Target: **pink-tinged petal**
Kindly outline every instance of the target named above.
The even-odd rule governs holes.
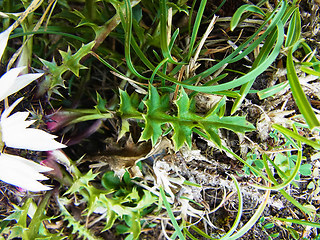
[[[104,122],[100,119],[96,120],[95,120],[93,124],[89,125],[91,126],[87,128],[79,134],[73,137],[71,138],[73,139],[68,140],[68,146],[71,146],[80,142],[84,139],[90,136],[94,133],[99,129],[100,129],[103,123]]]
[[[43,175],[39,172],[46,172],[52,170],[52,169],[41,165],[21,157],[7,154],[0,154],[0,180],[27,190],[36,192],[37,191],[41,191],[50,190],[51,188],[40,183],[36,180],[45,180],[48,178]]]
[[[67,168],[69,169],[71,166],[71,164],[70,164],[72,161],[64,152],[63,150],[59,149],[51,151],[49,151],[47,152],[48,156],[48,158],[52,158],[53,159],[59,163],[63,165]]]
[[[48,131],[49,129],[52,133],[53,132],[57,131],[66,126],[71,122],[77,118],[83,116],[83,114],[78,112],[67,111],[61,110],[59,110],[51,114],[46,117],[48,120],[47,125]]]
[[[10,27],[1,33],[0,34],[0,60],[1,60],[3,53],[7,45],[8,40],[11,32],[12,32],[13,28],[13,26],[10,26]]]
[[[52,171],[48,172],[48,174],[54,177],[56,178],[54,179],[61,179],[62,181],[63,176],[60,166],[55,160],[55,159],[49,156],[48,157],[46,160],[41,161],[41,164],[45,166],[49,167],[53,169]]]

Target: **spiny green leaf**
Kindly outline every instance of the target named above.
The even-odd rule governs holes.
[[[167,122],[171,118],[170,115],[166,114],[166,113],[169,109],[169,99],[167,95],[165,95],[161,97],[160,96],[157,91],[156,88],[151,85],[150,84],[149,94],[149,98],[145,103],[145,104],[147,108],[147,113],[142,116],[145,120],[145,128],[142,134],[141,139],[142,140],[152,139],[152,144],[155,144],[160,136],[162,135],[162,130],[161,126]]]
[[[145,122],[145,127],[140,140],[151,140],[154,145],[163,133],[162,126],[165,124],[170,124],[173,129],[173,140],[175,147],[177,150],[182,147],[184,143],[187,143],[190,148],[192,144],[192,132],[199,132],[199,128],[204,132],[207,137],[219,146],[221,146],[221,142],[218,131],[219,128],[223,128],[242,133],[253,130],[255,129],[253,125],[245,120],[245,117],[235,116],[223,117],[224,110],[225,98],[222,99],[213,110],[208,112],[205,116],[201,116],[196,113],[195,103],[193,98],[190,99],[183,88],[181,88],[178,99],[174,103],[177,108],[177,113],[170,115],[169,110],[170,110],[169,97],[167,94],[160,96],[156,88],[150,85],[149,90],[149,98],[144,103],[147,109],[146,113],[142,113],[137,110],[138,100],[133,106],[131,97],[124,91],[120,91],[121,102],[119,112],[122,119],[133,118],[141,119],[141,115]],[[125,106],[124,102],[128,102]]]
[[[89,186],[89,182],[95,179],[95,178],[98,174],[99,173],[94,174],[91,168],[91,170],[82,176],[81,175],[78,179],[74,180],[73,184],[68,190],[65,194],[72,194],[80,191],[81,188],[85,188]]]
[[[47,61],[43,59],[40,59],[40,60],[44,66],[48,69],[49,74],[45,76],[45,80],[44,81],[46,86],[45,87],[50,90],[58,86],[65,87],[64,82],[63,78],[62,80],[62,75],[67,69],[63,66],[58,66],[54,58],[53,58],[52,62]]]
[[[175,132],[173,139],[175,143],[177,148],[180,148],[182,139],[186,141],[189,146],[191,146],[191,134],[194,127],[200,128],[205,131],[213,142],[214,142],[219,146],[221,146],[221,141],[218,135],[218,129],[221,128],[229,129],[230,130],[243,133],[247,131],[251,131],[255,129],[253,125],[246,121],[244,117],[234,116],[236,117],[226,117],[217,115],[215,111],[211,111],[207,113],[204,117],[202,117],[190,111],[190,105],[191,101],[187,95],[183,88],[181,88],[180,96],[176,104],[178,108],[178,113],[177,117],[179,121],[172,123]],[[176,129],[177,125],[179,127]]]
[[[94,107],[100,112],[107,112],[108,110],[106,108],[107,100],[103,99],[99,93],[97,91],[96,95],[97,93],[97,105]]]
[[[82,237],[89,240],[97,240],[101,238],[99,238],[94,236],[94,234],[89,231],[91,230],[88,229],[73,217],[58,199],[58,203],[60,210],[61,213],[64,218],[64,220],[68,221],[68,227],[73,230],[72,231],[73,234],[78,233],[80,239]]]
[[[201,121],[201,117],[190,111],[190,108],[191,102],[188,96],[184,90],[185,89],[181,88],[180,95],[178,99],[175,103],[177,107],[178,111],[177,116],[177,121],[174,121],[171,123],[174,130],[173,140],[177,149],[179,149],[185,143],[183,142],[187,142],[188,146],[191,147],[192,143],[191,137],[192,133],[192,129],[197,126],[198,121]]]
[[[138,95],[134,93],[133,93],[130,97],[128,93],[120,89],[119,91],[120,97],[120,106],[118,111],[122,118],[128,119],[129,118],[140,118],[138,117],[142,115],[141,114],[137,109],[139,105],[140,101]]]
[[[133,212],[129,219],[130,221],[130,228],[128,230],[129,233],[131,233],[129,238],[125,238],[128,239],[138,239],[139,236],[141,232],[140,216],[139,213]]]
[[[117,218],[117,216],[115,212],[108,208],[107,213],[106,223],[104,228],[103,231],[105,231],[109,229],[113,226],[115,221]]]
[[[190,99],[182,87],[181,89],[179,97],[175,104],[177,107],[177,112],[176,116],[170,116],[167,112],[169,108],[167,105],[169,100],[161,101],[160,96],[155,88],[151,85],[149,99],[145,103],[147,107],[147,112],[144,116],[145,120],[146,120],[145,129],[143,133],[143,139],[152,139],[153,145],[162,134],[162,130],[161,126],[166,123],[169,123],[172,127],[174,131],[173,140],[176,149],[180,149],[185,142],[186,142],[190,148],[192,144],[192,133],[196,128],[201,129],[207,134],[210,140],[211,140],[219,146],[221,146],[221,141],[218,134],[218,129],[223,128],[238,132],[245,133],[243,132],[254,130],[254,126],[246,121],[244,117],[234,116],[236,117],[223,117],[217,110],[222,107],[222,105],[226,101],[221,101],[213,111],[209,111],[205,116],[201,116],[195,113],[195,108],[193,107],[193,99]]]
[[[80,60],[90,52],[95,43],[94,41],[82,46],[76,53],[72,55],[72,53],[69,47],[68,48],[67,52],[65,52],[61,50],[59,50],[59,52],[63,59],[63,63],[67,68],[67,69],[71,71],[78,77],[79,77],[79,73],[80,69],[86,69],[86,67],[81,64],[80,65]]]

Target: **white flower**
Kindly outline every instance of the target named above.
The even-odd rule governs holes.
[[[38,129],[29,128],[30,125],[34,123],[34,121],[26,120],[29,116],[29,112],[18,112],[9,116],[10,114],[17,104],[21,102],[22,98],[21,98],[16,101],[8,108],[4,110],[0,118],[0,180],[25,189],[31,191],[37,191],[50,190],[51,188],[40,183],[36,180],[44,180],[49,179],[39,172],[46,172],[53,169],[38,164],[34,162],[21,157],[2,153],[2,149],[4,145],[15,148],[32,150],[37,151],[48,151],[66,147],[65,145],[54,140],[55,136]],[[42,75],[41,73],[18,75],[27,67],[19,67],[8,70],[0,79],[0,101],[23,88]],[[12,26],[0,34],[0,61],[7,44],[8,40],[13,28]]]
[[[5,182],[22,188],[27,190],[36,192],[37,191],[43,191],[50,190],[51,188],[40,183],[36,180],[44,180],[49,179],[39,172],[44,172],[51,171],[52,169],[41,165],[34,162],[21,157],[7,154],[1,153],[0,158],[0,179]]]
[[[12,32],[13,28],[13,26],[10,26],[9,28],[4,31],[0,34],[0,60],[1,60],[3,53],[5,49],[6,48],[10,33]]]
[[[15,68],[11,69],[3,75],[0,79],[0,101],[1,101],[10,95],[18,91],[26,86],[36,79],[42,76],[43,75],[42,73],[30,74],[25,74],[21,76],[17,76],[27,67],[17,67],[19,68]],[[13,29],[12,26],[5,30],[4,32],[0,33],[0,61],[1,59],[4,51],[7,45],[8,39],[10,34]]]
[[[17,104],[21,102],[22,98],[16,100],[13,104],[2,113],[0,120],[1,133],[2,141],[6,146],[14,148],[34,150],[35,151],[48,151],[66,147],[66,145],[60,143],[54,140],[55,136],[46,132],[42,130],[30,128],[27,128],[36,121],[32,120],[26,120],[29,115],[29,112],[19,112],[15,113],[10,116],[10,114]]]

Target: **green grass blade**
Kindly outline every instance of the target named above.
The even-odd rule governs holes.
[[[155,67],[145,55],[138,45],[135,39],[133,37],[131,42],[132,46],[132,47],[139,58],[149,69],[154,70],[155,68]]]
[[[238,61],[246,56],[256,48],[262,41],[266,39],[269,34],[272,34],[277,24],[280,22],[284,23],[285,22],[283,19],[285,15],[287,8],[287,4],[282,2],[282,6],[280,3],[278,6],[280,5],[281,7],[277,13],[274,9],[274,11],[265,21],[259,28],[257,31],[263,31],[262,25],[263,26],[264,26],[271,21],[271,22],[265,31],[261,35],[261,36],[256,39],[251,40],[255,40],[245,49],[237,56],[233,58],[230,62],[231,63]],[[254,35],[249,38],[250,40]],[[241,45],[237,48],[242,47],[242,45]]]
[[[193,14],[195,11],[195,6],[197,2],[197,0],[194,0],[192,3],[191,8],[189,12],[189,16],[193,16]],[[188,33],[190,36],[191,32],[191,29],[193,21],[192,17],[189,17],[188,26]]]
[[[179,28],[177,28],[173,34],[170,41],[169,46],[169,50],[171,51],[174,45],[174,43],[179,33]]]
[[[234,62],[239,60],[250,53],[255,48],[259,45],[274,28],[280,20],[284,14],[287,6],[285,2],[281,2],[275,10],[266,20],[259,28],[246,42],[242,44],[233,52],[227,57],[215,65],[199,74],[184,81],[184,83],[192,84],[199,79],[202,79],[211,75],[215,72],[225,64],[230,62]],[[240,54],[238,53],[240,52],[255,39],[258,34],[264,29],[266,25],[270,20],[271,22],[269,26],[265,32],[246,49]],[[196,91],[203,91],[207,92],[214,91],[222,91],[231,88],[231,87],[222,88],[221,90],[214,90],[216,89],[211,90],[210,87],[204,88],[202,90],[200,85]],[[237,85],[238,87],[244,83]],[[262,72],[266,69],[263,70]],[[214,86],[217,87],[219,86]]]
[[[123,75],[123,73],[122,73],[118,70],[115,68],[101,57],[97,54],[93,52],[91,52],[91,55],[98,59],[98,60],[110,69],[115,72],[121,75]]]
[[[320,223],[307,221],[303,220],[294,219],[280,218],[276,217],[272,217],[273,220],[276,220],[285,222],[298,224],[302,225],[307,226],[318,228],[320,228]]]
[[[288,83],[289,82],[283,82],[279,84],[278,84],[266,89],[260,91],[256,94],[258,95],[260,100],[262,100],[274,95],[275,94],[279,92],[285,88],[287,87]]]
[[[312,50],[306,42],[301,42],[301,44],[303,48],[305,53],[307,54],[311,54],[313,52]],[[319,72],[320,70],[320,65],[318,65],[319,61],[318,60],[315,56],[313,56],[310,62],[315,64],[314,67],[315,70]]]
[[[286,8],[285,2],[284,2],[277,7],[281,7],[280,8],[276,15],[271,14],[270,18],[267,19],[264,25],[262,25],[256,33],[249,39],[245,43],[238,47],[236,51],[235,51],[222,61],[209,69],[183,82],[179,82],[174,78],[166,75],[158,71],[158,75],[167,80],[174,83],[184,86],[184,87],[198,92],[202,92],[213,93],[226,90],[234,87],[239,86],[247,82],[253,77],[262,73],[266,69],[256,69],[243,77],[234,81],[224,84],[213,86],[194,86],[187,83],[188,82],[192,83],[193,81],[210,75],[218,69],[227,62],[232,60],[244,47],[250,43],[263,28],[268,21],[273,17],[273,19],[269,27],[275,25],[277,21],[279,21],[285,12]],[[155,68],[149,60],[145,56],[141,50],[138,46],[134,39],[132,39],[133,48],[144,63],[147,66],[152,70]],[[262,65],[266,65],[267,61],[273,62],[273,57],[275,60],[278,51],[273,51],[268,58]],[[255,44],[258,44],[273,30],[268,28],[265,33],[260,36],[259,41],[255,41]],[[279,39],[278,35],[278,40],[275,48],[281,48],[283,40]],[[245,52],[246,56],[249,52]],[[248,50],[253,50],[255,46],[253,48]]]
[[[296,200],[283,189],[279,190],[282,195],[291,203],[302,211],[310,215],[311,217],[312,215],[312,214],[310,210],[309,209],[305,207]]]
[[[252,5],[246,4],[248,5],[244,5],[238,8],[236,12],[234,14],[231,20],[230,25],[230,30],[233,31],[235,29],[239,22],[241,18],[241,17],[244,13],[249,11],[250,12],[262,15],[263,16],[265,16],[265,13],[258,7],[254,5]]]
[[[229,240],[233,240],[237,239],[247,233],[252,226],[258,221],[262,214],[267,204],[270,194],[270,190],[267,190],[265,195],[264,200],[260,205],[253,216],[250,219],[238,232],[233,235],[229,237]]]
[[[234,182],[237,190],[238,196],[238,202],[239,200],[238,206],[238,210],[236,218],[232,226],[228,232],[222,237],[219,239],[229,239],[229,238],[235,231],[240,222],[241,217],[243,210],[243,198],[241,192],[240,187],[235,177],[231,175],[230,175]]]
[[[307,67],[301,66],[300,70],[301,68],[301,72],[302,71],[308,74],[320,77],[320,72],[318,71],[316,71],[312,69]]]
[[[311,146],[316,149],[320,149],[320,144],[314,141],[312,141],[290,130],[282,126],[277,124],[273,124],[272,127],[277,130],[281,132],[282,134],[287,135],[298,141],[304,142],[306,144]]]
[[[273,190],[279,190],[284,188],[290,184],[294,179],[298,173],[299,171],[302,160],[302,152],[300,149],[298,152],[298,156],[294,170],[290,176],[282,183],[280,184],[276,184],[275,186],[271,187],[264,186],[255,184],[253,184],[253,186],[259,189],[261,189],[268,190],[266,189]],[[267,164],[265,164],[266,170],[269,177],[272,176],[273,176],[273,174],[270,170]],[[265,159],[264,160],[265,162]]]
[[[253,172],[254,172],[268,182],[272,183],[272,181],[266,176],[265,176],[263,172],[255,168],[249,164],[244,160],[236,154],[231,150],[224,146],[220,147],[225,151],[233,156],[242,163],[246,166]]]
[[[125,33],[125,55],[126,61],[128,68],[133,74],[142,79],[147,80],[149,79],[143,76],[139,73],[137,71],[133,65],[131,58],[131,49],[132,29],[132,8],[129,0],[125,0],[124,2],[125,6],[125,16],[124,16],[122,11],[121,6],[118,6],[117,12],[118,10],[120,17]]]
[[[214,240],[218,240],[215,238],[213,238],[204,232],[200,229],[194,225],[190,225],[191,228],[197,233],[203,237],[207,239]],[[189,234],[188,235],[189,237]]]
[[[97,114],[92,114],[79,117],[68,123],[68,124],[72,125],[71,124],[79,123],[80,122],[89,121],[101,119],[109,119],[115,117],[112,114],[108,113],[95,113]]]
[[[182,232],[181,231],[180,226],[178,224],[172,211],[169,203],[166,198],[166,196],[164,190],[162,186],[159,187],[160,191],[161,197],[163,201],[165,207],[175,230],[177,233],[180,239],[181,240],[185,240],[185,238]]]
[[[219,10],[220,12],[220,10],[227,1],[228,0],[222,0],[220,4],[208,18],[209,18],[209,19],[213,17],[213,15],[217,13]]]
[[[284,172],[267,156],[264,153],[263,160],[264,164],[266,169],[266,171],[269,177],[274,183],[276,186],[278,183],[274,177],[273,178],[273,174],[270,169],[268,164],[267,163],[266,159],[268,159],[271,164],[275,169],[278,173],[279,176],[285,178],[286,176]]]
[[[28,227],[29,228],[28,233],[29,240],[30,239],[34,239],[38,236],[39,232],[40,225],[45,218],[45,209],[51,196],[52,196],[53,191],[48,191],[44,196],[44,197],[41,201],[40,205],[38,206],[33,218],[32,219]]]
[[[47,29],[41,28],[40,29],[36,31],[32,31],[17,33],[10,35],[9,39],[17,38],[18,37],[31,35],[40,34],[49,34],[60,35],[67,38],[71,38],[79,41],[82,43],[87,42],[87,39],[77,36],[76,35],[64,32],[62,30],[66,31],[66,29],[63,29],[53,28],[52,27]]]
[[[198,240],[198,238],[194,237],[185,227],[183,230],[186,235],[192,240]]]
[[[280,189],[279,192],[290,202],[295,206],[298,208],[302,211],[310,215],[311,217],[311,213],[312,214],[310,210],[302,205],[296,200],[291,196],[283,189]],[[271,181],[275,184],[277,184],[277,182],[273,175],[271,175],[273,174],[269,175]],[[298,142],[298,145],[301,146],[301,144],[302,143]]]
[[[189,50],[187,60],[187,62],[189,62],[191,58],[192,54],[194,50],[194,46],[197,36],[198,31],[200,26],[201,20],[203,16],[203,14],[207,1],[208,0],[201,0],[199,8],[197,14],[194,24],[192,33],[189,45]]]
[[[309,67],[312,66],[310,67],[315,66],[319,66],[320,65],[320,61],[315,61],[317,62],[301,62],[299,63],[303,66],[307,66]]]
[[[292,94],[297,105],[301,113],[305,119],[311,130],[315,127],[320,125],[320,124],[317,118],[314,113],[310,104],[307,99],[305,94],[300,84],[299,79],[295,70],[295,68],[293,60],[293,47],[290,47],[288,52],[287,61],[287,76],[292,92]]]
[[[274,61],[277,57],[280,50],[281,49],[284,38],[283,30],[283,26],[282,22],[277,23],[278,32],[277,41],[272,52],[271,53],[267,58],[265,61],[261,62],[260,67],[255,69],[251,71],[245,75],[233,81],[218,85],[212,86],[195,86],[187,84],[181,83],[177,83],[188,89],[201,92],[211,93],[219,91],[222,91],[234,88],[242,85],[248,82],[265,71]]]
[[[168,58],[166,58],[162,60],[157,66],[154,70],[150,78],[150,83],[153,83],[154,78],[156,74],[157,74],[159,70],[164,64],[168,62]]]
[[[300,38],[301,28],[301,21],[299,8],[296,8],[290,21],[287,33],[287,37],[285,43],[285,47],[293,46]]]
[[[274,31],[267,38],[259,54],[255,60],[252,66],[251,71],[256,68],[262,67],[260,65],[267,57],[273,48],[273,46],[275,43],[277,39],[277,33],[278,32]],[[235,113],[235,112],[239,107],[243,101],[250,90],[256,78],[256,77],[251,80],[245,84],[241,86],[240,93],[241,96],[236,99],[233,105],[231,110],[231,114]],[[283,31],[282,29],[281,34],[283,33],[284,35],[284,29]],[[278,53],[279,54],[280,52],[280,48]]]
[[[160,0],[160,44],[163,56],[165,57],[163,58],[168,58],[169,63],[173,63],[177,64],[177,61],[174,60],[171,55],[169,47],[168,38],[167,26],[168,14],[167,0]]]
[[[311,217],[311,211],[307,208],[302,205],[296,200],[291,196],[283,189],[280,189],[279,192],[290,202],[295,206],[301,210],[302,211],[310,215]],[[270,177],[270,178],[274,184],[277,184],[277,182],[273,175],[272,174],[268,176]]]

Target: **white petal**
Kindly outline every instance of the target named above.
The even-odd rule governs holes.
[[[49,167],[42,165],[39,164],[30,160],[28,160],[22,157],[8,154],[2,153],[1,152],[0,159],[2,155],[3,156],[7,158],[11,158],[12,161],[19,162],[31,168],[37,172],[45,172],[52,171],[53,169]]]
[[[22,99],[21,97],[20,99],[16,100],[12,105],[3,112],[0,119],[0,123],[2,136],[2,140],[6,146],[16,148],[23,149],[27,149],[37,151],[48,151],[63,148],[67,146],[54,140],[55,136],[48,133],[42,130],[30,128],[27,128],[35,121],[25,121],[30,113],[24,112],[18,112],[10,116],[9,116],[14,108]]]
[[[26,121],[27,117],[29,116],[29,112],[17,112],[7,118],[3,119],[1,122],[1,127],[6,130],[9,131],[8,129],[11,128],[16,129],[18,132],[18,129],[24,129],[28,127],[36,121],[34,120]]]
[[[39,173],[40,172],[50,171],[51,169],[21,157],[7,154],[0,154],[0,180],[8,183],[22,188],[31,191],[37,191],[50,190],[51,188],[40,183],[36,180],[43,180],[47,179],[45,176]]]
[[[4,31],[0,34],[0,60],[1,60],[3,53],[7,45],[8,39],[11,32],[13,28],[13,26],[10,26],[9,28]]]
[[[45,132],[45,131],[37,129],[28,128],[23,130],[19,129],[21,131],[6,131],[8,130],[3,128],[2,131],[2,138],[6,146],[16,148],[23,149],[27,149],[37,151],[48,151],[66,147],[66,145],[60,143],[54,140],[55,136]]]
[[[1,121],[2,121],[8,117],[12,111],[23,99],[23,97],[22,97],[18,99],[9,107],[10,108],[5,109],[1,115]]]
[[[29,84],[36,79],[37,79],[43,75],[43,73],[36,73],[34,74],[25,74],[16,78],[15,84],[11,85],[10,89],[7,90],[7,96],[11,95],[12,94],[17,92],[28,85]]]
[[[11,69],[3,75],[0,79],[0,87],[1,85],[0,92],[0,101],[10,95],[10,92],[12,92],[10,89],[16,84],[17,78],[20,73],[26,67],[17,67],[19,68],[15,68]]]
[[[14,123],[25,122],[29,115],[29,112],[17,112],[8,117],[2,120],[8,120],[8,122]]]

